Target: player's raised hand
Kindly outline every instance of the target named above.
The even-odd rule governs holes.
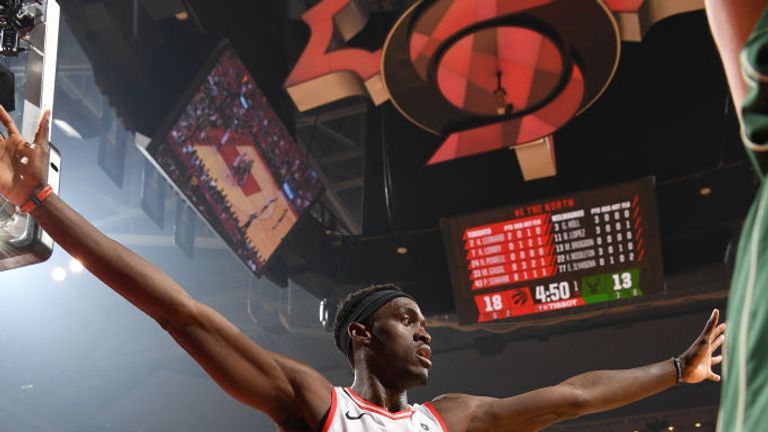
[[[46,111],[41,118],[34,141],[28,142],[22,137],[17,127],[7,111],[0,105],[0,119],[7,133],[7,138],[0,137],[0,194],[13,204],[20,206],[25,203],[40,188],[47,183],[49,152],[48,139],[49,133],[50,111]]]
[[[716,382],[720,381],[720,375],[714,373],[712,367],[722,362],[722,355],[713,356],[713,353],[722,345],[725,340],[725,334],[726,324],[722,323],[718,324],[719,318],[719,310],[715,309],[701,334],[685,352],[681,356],[683,379],[684,383],[697,383],[708,379]]]

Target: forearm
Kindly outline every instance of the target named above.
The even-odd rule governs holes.
[[[103,234],[57,196],[53,195],[32,211],[32,215],[58,244],[79,260],[97,277],[119,294],[159,322],[182,348],[186,350],[222,388],[239,401],[263,411],[277,420],[286,413],[295,414],[295,396],[293,384],[299,368],[302,376],[311,375],[312,393],[321,405],[328,399],[325,410],[330,403],[330,384],[309,368],[284,357],[278,356],[258,346],[223,316],[211,308],[196,302],[164,272],[128,249]],[[315,424],[323,414],[314,412]],[[286,363],[293,370],[287,371]]]
[[[762,12],[768,3],[766,0],[706,0],[705,4],[708,18],[713,37],[720,53],[735,106],[740,108],[746,94],[746,89],[742,78],[739,57],[740,52]]]
[[[75,211],[56,195],[52,195],[30,213],[59,245],[82,263],[89,271],[119,294],[163,325],[183,319],[193,307],[195,303],[188,294],[165,273],[125,247],[107,237]]]
[[[650,396],[665,390],[675,385],[677,380],[677,372],[671,359],[636,368],[621,370],[594,371],[573,377],[560,384],[574,389],[579,399],[577,415],[581,415],[608,410],[628,404]]]

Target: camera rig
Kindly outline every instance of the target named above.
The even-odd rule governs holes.
[[[36,25],[40,23],[43,14],[42,7],[43,9],[42,1],[38,0],[0,0],[0,54],[7,56],[16,56],[21,52],[27,49],[20,47],[20,42]]]

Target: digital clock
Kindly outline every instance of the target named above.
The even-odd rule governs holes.
[[[528,315],[562,313],[571,309],[651,295],[663,291],[663,277],[653,179],[646,179],[605,188],[474,214],[445,219],[441,222],[460,324],[508,320]]]

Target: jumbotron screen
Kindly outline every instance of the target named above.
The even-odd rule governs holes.
[[[261,274],[265,265],[303,212],[322,191],[322,185],[316,173],[235,52],[227,45],[218,50],[201,76],[159,134],[145,150],[148,155],[202,217],[255,274]]]
[[[642,180],[481,213],[443,219],[441,223],[460,325],[526,319],[570,313],[597,305],[608,306],[615,303],[663,292],[663,274],[653,179]]]

